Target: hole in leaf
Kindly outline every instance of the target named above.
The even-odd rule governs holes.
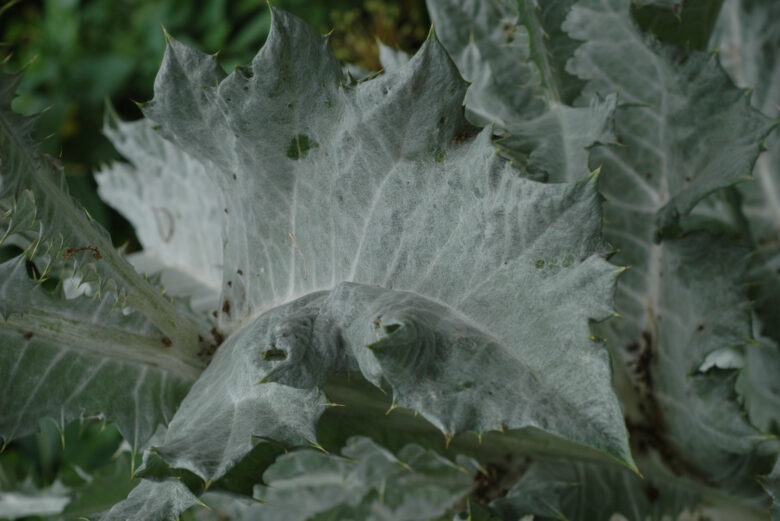
[[[266,350],[262,352],[262,359],[266,361],[279,361],[284,360],[288,357],[286,351],[273,347],[271,347]]]
[[[291,139],[287,149],[287,157],[294,160],[305,158],[309,150],[319,146],[318,143],[304,134],[298,134]]]
[[[400,329],[401,325],[399,324],[391,324],[384,326],[384,330],[386,334],[391,334]]]
[[[246,80],[250,79],[254,76],[254,72],[251,67],[237,65],[234,69],[236,73],[242,76]]]

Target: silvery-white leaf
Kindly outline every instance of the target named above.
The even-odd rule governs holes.
[[[726,0],[712,42],[722,64],[736,84],[752,90],[751,104],[776,122],[780,116],[780,62],[776,52],[780,45],[780,27],[775,21],[780,15],[780,4],[771,0]],[[764,143],[766,150],[758,159],[753,170],[753,180],[739,185],[744,213],[747,219],[751,237],[757,250],[750,275],[759,282],[755,285],[757,314],[762,318],[766,334],[780,342],[780,239],[780,135],[776,130]]]
[[[574,462],[534,462],[522,475],[505,496],[493,502],[491,506],[502,515],[503,519],[517,519],[528,514],[543,519],[576,519],[600,521],[608,521],[616,518],[634,521],[658,521],[676,519],[684,511],[694,509],[699,501],[698,494],[674,484],[658,480],[643,479],[625,470],[606,468],[601,466]]]
[[[170,341],[148,321],[136,313],[125,315],[108,300],[99,301],[82,296],[67,301],[61,291],[50,293],[28,277],[24,263],[13,259],[0,265],[0,411],[0,434],[6,442],[36,430],[40,419],[48,417],[62,425],[82,415],[104,414],[107,419],[114,422],[136,450],[151,436],[159,424],[170,419],[191,382],[200,374],[201,367],[191,364],[171,347],[165,345]]]
[[[471,489],[476,466],[472,461],[469,468],[456,464],[432,451],[426,450],[416,445],[406,445],[397,456],[366,438],[351,438],[342,452],[342,456],[329,455],[313,450],[299,450],[280,457],[263,475],[265,486],[256,487],[255,497],[263,502],[255,510],[257,517],[271,521],[304,521],[314,519],[329,519],[377,521],[393,519],[399,521],[423,521],[439,519],[452,510]]]
[[[587,173],[587,148],[596,142],[613,142],[614,138],[610,124],[616,101],[614,95],[602,100],[592,100],[576,107],[568,105],[578,94],[583,82],[567,74],[563,66],[577,44],[560,28],[572,1],[545,2],[538,6],[532,1],[510,2],[505,0],[490,2],[475,0],[428,1],[428,6],[438,34],[466,80],[471,82],[465,100],[467,117],[476,125],[491,125],[496,133],[502,137],[496,143],[514,162],[528,171],[527,175],[538,179],[555,182],[571,181]],[[389,60],[389,52],[385,50],[385,57]]]
[[[7,519],[27,518],[33,516],[53,516],[61,513],[70,501],[69,489],[57,481],[45,489],[29,491],[25,490],[15,491],[0,491],[0,517]]]
[[[210,175],[208,163],[198,161],[162,138],[152,125],[146,120],[128,123],[117,120],[108,120],[104,132],[115,147],[130,163],[117,163],[105,168],[95,176],[101,198],[118,210],[132,223],[144,251],[130,260],[139,271],[150,274],[162,272],[162,281],[169,294],[191,298],[195,309],[211,311],[217,308],[222,270],[222,226],[224,203]]]
[[[402,50],[394,49],[378,41],[379,57],[380,62],[385,72],[391,72],[399,69],[408,63],[410,56]]]
[[[616,304],[620,316],[600,329],[614,352],[627,365],[638,403],[625,403],[630,416],[637,412],[640,420],[631,420],[637,436],[645,431],[644,424],[659,434],[667,462],[681,470],[706,473],[714,481],[731,479],[750,466],[757,433],[742,414],[733,393],[734,373],[696,371],[710,353],[723,349],[742,348],[751,338],[750,308],[743,288],[748,252],[700,233],[656,243],[659,229],[671,232],[678,216],[689,211],[704,195],[746,177],[759,153],[759,142],[771,128],[768,120],[752,108],[744,92],[734,87],[714,57],[662,44],[640,30],[631,17],[629,0],[582,0],[575,5],[563,25],[573,38],[584,41],[567,65],[568,70],[589,81],[585,93],[618,91],[623,105],[616,110],[617,145],[601,145],[591,149],[590,164],[603,166],[601,190],[606,198],[604,217],[606,238],[621,249],[613,261],[632,266],[619,283]]]
[[[126,499],[116,504],[108,511],[96,516],[94,521],[177,521],[182,513],[194,505],[198,503],[198,498],[180,481],[172,479],[161,482],[143,480],[134,488]]]
[[[573,184],[546,185],[523,179],[494,153],[487,130],[475,137],[464,136],[461,106],[466,86],[439,43],[432,37],[404,68],[349,86],[321,36],[291,16],[274,10],[272,33],[250,69],[240,69],[224,79],[214,59],[171,40],[157,79],[155,97],[145,110],[169,139],[194,156],[214,161],[216,178],[227,202],[225,266],[221,320],[226,327],[238,327],[183,403],[158,451],[170,464],[191,470],[207,481],[216,480],[252,448],[252,438],[271,438],[291,445],[314,441],[315,423],[329,403],[317,390],[328,376],[357,372],[375,384],[390,383],[398,404],[416,410],[449,437],[464,430],[482,431],[532,427],[592,447],[631,466],[621,413],[609,384],[610,370],[606,350],[590,338],[588,320],[610,317],[612,293],[619,270],[605,261],[595,175]]]
[[[780,430],[780,372],[780,350],[775,342],[768,338],[757,334],[757,341],[745,347],[745,364],[736,381],[736,389],[742,400],[752,423],[764,432],[768,433]]]
[[[198,338],[198,325],[186,314],[180,313],[174,304],[160,294],[159,289],[139,275],[114,247],[109,236],[69,194],[61,166],[52,158],[40,153],[30,135],[33,119],[21,117],[13,112],[10,107],[20,77],[0,76],[0,159],[2,182],[0,196],[0,206],[5,208],[0,220],[0,244],[7,240],[15,240],[24,247],[24,257],[34,261],[42,279],[62,271],[68,276],[74,273],[123,306],[131,306],[160,328],[179,350],[188,350],[193,357],[201,347]]]

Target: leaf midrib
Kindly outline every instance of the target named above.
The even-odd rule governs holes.
[[[59,189],[53,182],[53,176],[48,175],[40,169],[35,160],[27,151],[25,140],[14,131],[14,126],[4,110],[0,110],[0,123],[5,130],[5,134],[13,141],[13,146],[26,166],[26,171],[35,178],[34,186],[42,191],[47,203],[52,205],[66,216],[66,222],[71,223],[76,234],[83,236],[86,244],[77,246],[99,246],[102,263],[121,283],[127,291],[127,301],[163,331],[176,344],[176,348],[183,356],[198,360],[194,355],[198,348],[197,334],[198,326],[175,310],[172,303],[170,303],[133,269],[129,263],[118,255],[112,244],[107,243],[100,235],[96,226],[87,221],[87,214],[80,212],[67,193]]]
[[[164,347],[163,338],[140,334],[114,327],[107,327],[101,324],[74,319],[61,314],[54,314],[50,310],[34,309],[21,314],[12,314],[5,320],[4,329],[10,329],[22,334],[32,333],[31,341],[43,340],[64,350],[70,350],[89,356],[129,362],[145,366],[156,367],[188,381],[194,381],[200,374],[202,369],[181,359],[171,350]]]

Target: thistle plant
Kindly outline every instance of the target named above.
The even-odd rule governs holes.
[[[432,32],[414,56],[381,46],[382,72],[358,79],[331,55],[326,38],[290,14],[273,9],[271,34],[251,64],[226,74],[217,60],[170,37],[150,101],[141,105],[144,119],[127,122],[107,110],[105,134],[126,159],[96,173],[100,196],[133,223],[143,251],[126,255],[67,192],[57,161],[38,152],[29,132],[34,122],[10,110],[18,78],[3,77],[0,87],[0,205],[2,240],[19,254],[0,265],[0,434],[5,442],[36,431],[42,417],[64,425],[97,417],[114,424],[126,441],[137,485],[126,498],[93,519],[432,520],[603,519],[756,518],[778,517],[777,433],[780,426],[779,280],[780,178],[776,123],[779,112],[777,4],[770,1],[563,0],[554,2],[429,0]],[[72,516],[66,500],[53,516]]]

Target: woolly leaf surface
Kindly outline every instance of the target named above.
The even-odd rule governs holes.
[[[0,187],[0,244],[9,241],[24,248],[24,257],[34,261],[42,279],[63,272],[93,285],[100,294],[108,294],[123,307],[129,305],[142,313],[160,328],[181,351],[188,350],[194,357],[199,348],[197,325],[185,314],[180,313],[172,303],[160,294],[159,289],[139,275],[114,247],[109,236],[69,194],[62,169],[54,159],[40,153],[30,136],[34,119],[21,117],[10,109],[19,78],[2,75],[0,79],[0,161],[1,167]]]
[[[643,479],[624,470],[615,469],[575,462],[535,462],[525,470],[520,478],[503,497],[494,501],[491,505],[505,519],[519,519],[528,514],[540,519],[582,519],[605,520],[612,519],[616,516],[633,521],[676,519],[685,511],[693,511],[699,499],[696,493],[672,483]]]
[[[191,470],[207,481],[220,477],[251,448],[251,438],[272,438],[291,445],[313,440],[314,427],[328,400],[318,391],[327,377],[357,371],[376,385],[390,384],[398,405],[413,408],[450,437],[460,431],[534,428],[598,449],[630,465],[621,413],[611,389],[607,352],[590,338],[587,320],[608,318],[618,269],[605,262],[595,175],[569,185],[543,185],[522,178],[494,153],[487,132],[464,138],[461,105],[466,86],[439,43],[432,37],[404,68],[353,86],[347,85],[323,38],[292,16],[274,10],[272,34],[249,69],[240,69],[224,79],[214,59],[171,40],[156,82],[155,98],[145,110],[170,140],[210,167],[228,204],[221,324],[238,328],[185,399],[157,451],[172,464]]]
[[[717,49],[720,61],[736,84],[752,90],[751,104],[776,123],[780,117],[780,65],[776,51],[780,46],[780,29],[774,21],[780,14],[780,4],[769,1],[726,1],[711,44]],[[758,159],[752,171],[753,179],[737,186],[742,197],[742,208],[747,219],[750,237],[756,250],[751,267],[751,278],[757,282],[753,289],[757,312],[762,320],[765,333],[780,342],[780,241],[780,134],[775,130],[764,143],[766,150]]]
[[[679,470],[707,476],[715,482],[731,479],[750,467],[755,446],[755,430],[741,413],[734,391],[734,373],[698,370],[712,351],[742,348],[751,338],[750,308],[743,287],[748,252],[700,233],[674,239],[677,219],[711,191],[733,184],[747,175],[758,155],[760,141],[770,129],[769,120],[754,110],[744,92],[734,87],[713,57],[660,43],[641,31],[631,16],[628,0],[589,1],[576,3],[563,25],[571,37],[583,41],[566,68],[588,81],[586,93],[618,91],[622,104],[616,111],[617,144],[598,146],[591,150],[590,165],[603,165],[601,189],[606,199],[604,210],[605,237],[621,249],[613,261],[633,266],[619,283],[615,304],[621,316],[600,329],[614,352],[624,361],[637,403],[625,402],[635,432],[640,437],[649,429],[657,433],[650,443],[666,454],[666,463]]]
[[[497,144],[503,152],[535,178],[555,182],[571,181],[587,173],[587,147],[598,141],[610,142],[614,140],[610,124],[616,101],[614,96],[586,103],[582,106],[569,106],[582,88],[582,81],[565,72],[565,64],[577,44],[560,27],[572,1],[547,2],[538,7],[531,1],[511,2],[507,1],[487,2],[468,0],[428,1],[428,7],[439,37],[465,79],[471,82],[465,98],[466,116],[476,125],[491,125],[499,137]],[[389,65],[394,55],[385,50],[384,54]]]
[[[0,376],[3,382],[0,397],[0,435],[6,441],[37,431],[39,419],[51,418],[61,426],[75,418],[102,414],[116,425],[134,449],[140,448],[153,434],[159,423],[167,423],[187,390],[188,384],[196,379],[201,369],[184,361],[166,345],[166,337],[137,313],[126,314],[106,300],[100,301],[83,296],[67,299],[61,287],[51,294],[28,277],[24,263],[12,260],[0,265],[0,339],[3,347],[0,351]]]
[[[153,126],[146,120],[129,123],[110,119],[103,130],[114,146],[131,163],[115,163],[95,175],[101,198],[119,211],[132,223],[144,251],[130,256],[129,260],[138,269],[148,274],[161,273],[161,280],[168,294],[189,298],[196,309],[211,312],[217,308],[222,277],[222,219],[224,205],[218,190],[203,164],[180,150],[160,136]]]
[[[93,517],[97,521],[176,521],[184,511],[196,504],[198,500],[182,482],[173,479],[160,482],[143,480],[134,488],[126,499],[116,504],[108,511]]]

